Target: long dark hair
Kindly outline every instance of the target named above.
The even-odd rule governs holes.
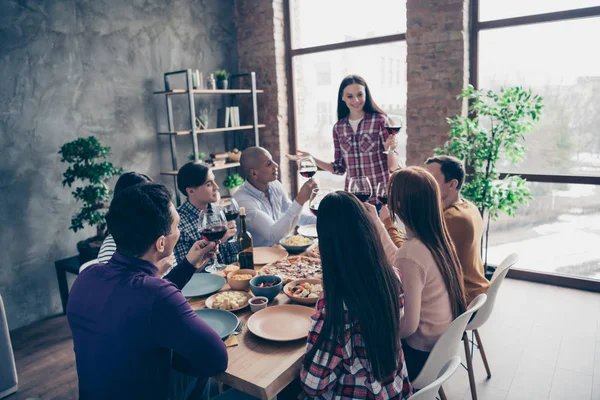
[[[382,109],[378,107],[372,97],[368,86],[364,78],[358,75],[347,75],[342,81],[339,88],[338,93],[337,115],[339,120],[349,116],[350,110],[342,99],[344,89],[351,84],[357,84],[365,87],[366,100],[363,109],[366,112],[387,115]]]
[[[323,327],[314,345],[305,358],[305,365],[307,369],[324,340],[331,338],[338,339],[344,332],[344,305],[352,321],[358,321],[367,356],[371,364],[374,376],[379,380],[392,375],[397,368],[401,349],[399,333],[400,314],[399,297],[401,284],[393,269],[388,263],[376,229],[360,201],[352,194],[342,191],[338,191],[327,195],[320,204],[317,222],[317,227],[323,270],[323,278],[325,309],[326,315]]]
[[[433,176],[424,168],[412,166],[394,172],[390,179],[388,193],[388,205],[392,214],[399,217],[407,228],[411,230],[416,237],[423,242],[432,254],[443,278],[450,297],[451,306],[453,317],[456,318],[466,310],[466,302],[462,271],[459,259],[446,227],[442,211],[443,209],[438,185]]]

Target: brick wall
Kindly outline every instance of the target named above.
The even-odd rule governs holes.
[[[238,46],[239,68],[240,73],[255,71],[257,75],[257,88],[262,89],[266,92],[258,95],[258,112],[259,122],[268,126],[260,130],[260,145],[270,151],[274,159],[280,166],[280,178],[286,188],[290,191],[291,175],[289,164],[285,157],[289,150],[288,108],[287,85],[285,58],[284,17],[283,0],[235,0]]]
[[[469,72],[468,67],[468,12],[469,4],[468,0],[407,0],[407,44],[408,48],[407,65],[407,165],[419,165],[432,154],[434,148],[440,146],[446,141],[449,127],[445,118],[466,113],[466,103],[455,98],[468,83]]]

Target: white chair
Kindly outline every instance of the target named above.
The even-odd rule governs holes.
[[[89,261],[88,261],[80,266],[79,270],[79,274],[80,273],[88,267],[92,265],[98,264],[99,263],[98,259],[94,259]]]
[[[413,380],[412,384],[415,389],[423,389],[437,380],[439,372],[448,361],[457,355],[461,340],[468,322],[472,315],[477,311],[485,304],[487,297],[485,294],[479,294],[471,303],[467,311],[462,314],[452,321],[446,330],[437,341],[432,350],[419,375]],[[440,385],[439,393],[442,400],[446,399],[443,389]]]
[[[14,393],[18,390],[18,380],[14,357],[4,305],[0,295],[0,399],[8,396]]]
[[[456,371],[461,362],[460,356],[454,356],[447,362],[439,373],[439,377],[433,382],[416,393],[409,398],[412,400],[436,400],[438,392],[441,387]]]
[[[519,258],[517,254],[513,253],[503,260],[492,276],[491,283],[487,291],[487,301],[484,305],[474,316],[472,320],[467,324],[463,338],[464,345],[471,391],[472,399],[477,400],[477,396],[475,380],[472,359],[473,354],[470,345],[474,345],[479,349],[487,374],[487,379],[491,378],[491,373],[487,359],[478,330],[489,318],[493,310],[497,295],[499,291],[500,287],[510,268],[515,265]],[[471,338],[469,339],[466,331],[471,331]],[[477,343],[473,342],[473,335]]]

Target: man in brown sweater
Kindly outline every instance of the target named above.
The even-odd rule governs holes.
[[[468,304],[478,295],[486,292],[490,284],[485,277],[483,263],[480,255],[481,241],[483,230],[483,220],[476,206],[470,202],[461,198],[460,192],[465,176],[465,172],[462,162],[456,158],[448,156],[436,156],[426,160],[425,167],[435,178],[439,185],[444,209],[444,217],[448,231],[454,243],[463,271],[464,281]]]

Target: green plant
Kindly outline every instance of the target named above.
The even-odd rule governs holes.
[[[105,183],[112,177],[122,173],[122,168],[115,168],[111,162],[104,161],[110,154],[110,147],[104,146],[93,136],[86,138],[80,138],[63,145],[58,152],[61,156],[61,161],[72,164],[64,171],[62,185],[71,187],[76,180],[84,181],[84,186],[76,188],[72,193],[75,199],[84,203],[81,209],[72,219],[70,228],[75,232],[84,228],[84,223],[90,226],[95,226],[97,231],[97,237],[102,238],[106,236],[105,205],[109,200],[111,192]]]
[[[501,211],[513,217],[520,204],[527,204],[531,197],[529,190],[525,185],[526,181],[522,177],[507,175],[501,179],[497,167],[499,160],[506,160],[513,164],[518,164],[523,158],[525,151],[524,140],[527,133],[531,131],[535,122],[539,120],[543,107],[542,98],[521,87],[500,88],[499,93],[489,90],[475,90],[470,84],[457,98],[469,100],[469,117],[457,116],[447,119],[450,125],[449,138],[442,149],[435,149],[435,154],[446,154],[456,156],[464,161],[467,172],[466,180],[461,190],[462,196],[475,204],[483,218],[487,216],[485,240],[482,236],[482,252],[486,265],[490,222],[497,219]]]
[[[226,70],[225,69],[222,69],[215,71],[214,75],[216,80],[219,81],[227,80],[228,76],[228,74]]]
[[[198,157],[199,160],[201,161],[205,159],[206,158],[206,154],[203,152],[199,152]],[[188,158],[190,161],[194,161],[195,160],[194,153],[195,152],[191,152],[188,157]]]
[[[229,189],[233,189],[242,185],[244,182],[243,178],[237,173],[234,173],[234,174],[227,176],[224,182],[224,186]]]

